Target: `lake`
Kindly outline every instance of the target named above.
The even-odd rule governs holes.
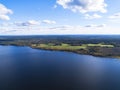
[[[50,51],[33,49],[29,47],[6,46],[5,46],[0,46],[0,90],[120,90],[120,59],[96,57],[88,55],[81,55],[69,52],[54,51]]]

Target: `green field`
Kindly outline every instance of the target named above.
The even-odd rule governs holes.
[[[47,44],[32,44],[32,47],[40,48],[44,49],[48,49],[59,50],[73,50],[86,49],[89,47],[107,47],[112,48],[115,46],[111,45],[99,44],[83,44],[79,46],[74,46],[67,44],[63,43],[60,45],[54,45],[53,43],[49,43]]]

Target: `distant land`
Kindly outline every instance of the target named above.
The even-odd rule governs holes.
[[[120,35],[44,35],[42,36],[0,36],[0,45],[6,45],[23,46],[28,46],[32,48],[38,49],[51,50],[63,51],[72,52],[80,54],[93,55],[93,56],[106,57],[120,58]]]

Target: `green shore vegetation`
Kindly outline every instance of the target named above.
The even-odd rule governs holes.
[[[53,49],[58,50],[76,50],[85,49],[85,50],[89,47],[105,47],[112,48],[115,46],[113,45],[107,45],[99,43],[100,44],[83,44],[78,46],[74,46],[69,44],[63,43],[60,45],[56,45],[53,43],[50,43],[46,44],[33,44],[30,46],[37,48],[50,49],[51,49],[55,50]]]
[[[86,37],[82,38],[74,37],[70,38],[72,37],[59,37],[52,36],[48,37],[40,37],[36,38],[32,37],[17,37],[0,39],[0,45],[5,45],[22,46],[28,46],[35,49],[53,50],[59,51],[63,51],[74,52],[74,53],[90,55],[104,57],[113,57],[120,58],[120,40],[118,39],[105,38],[101,39],[100,37],[100,39],[95,37],[90,38]]]

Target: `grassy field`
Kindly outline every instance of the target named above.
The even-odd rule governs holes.
[[[44,49],[48,49],[59,50],[76,50],[83,49],[87,49],[87,47],[97,47],[95,46],[100,47],[107,47],[111,48],[115,47],[112,45],[98,44],[83,44],[79,46],[72,46],[68,44],[63,43],[60,45],[55,45],[51,43],[47,44],[32,44],[32,47],[40,48]]]
[[[113,48],[115,46],[111,45],[107,45],[99,43],[100,44],[83,44],[83,46],[84,46],[88,47],[86,46],[92,47],[96,46],[101,47],[109,47]]]

